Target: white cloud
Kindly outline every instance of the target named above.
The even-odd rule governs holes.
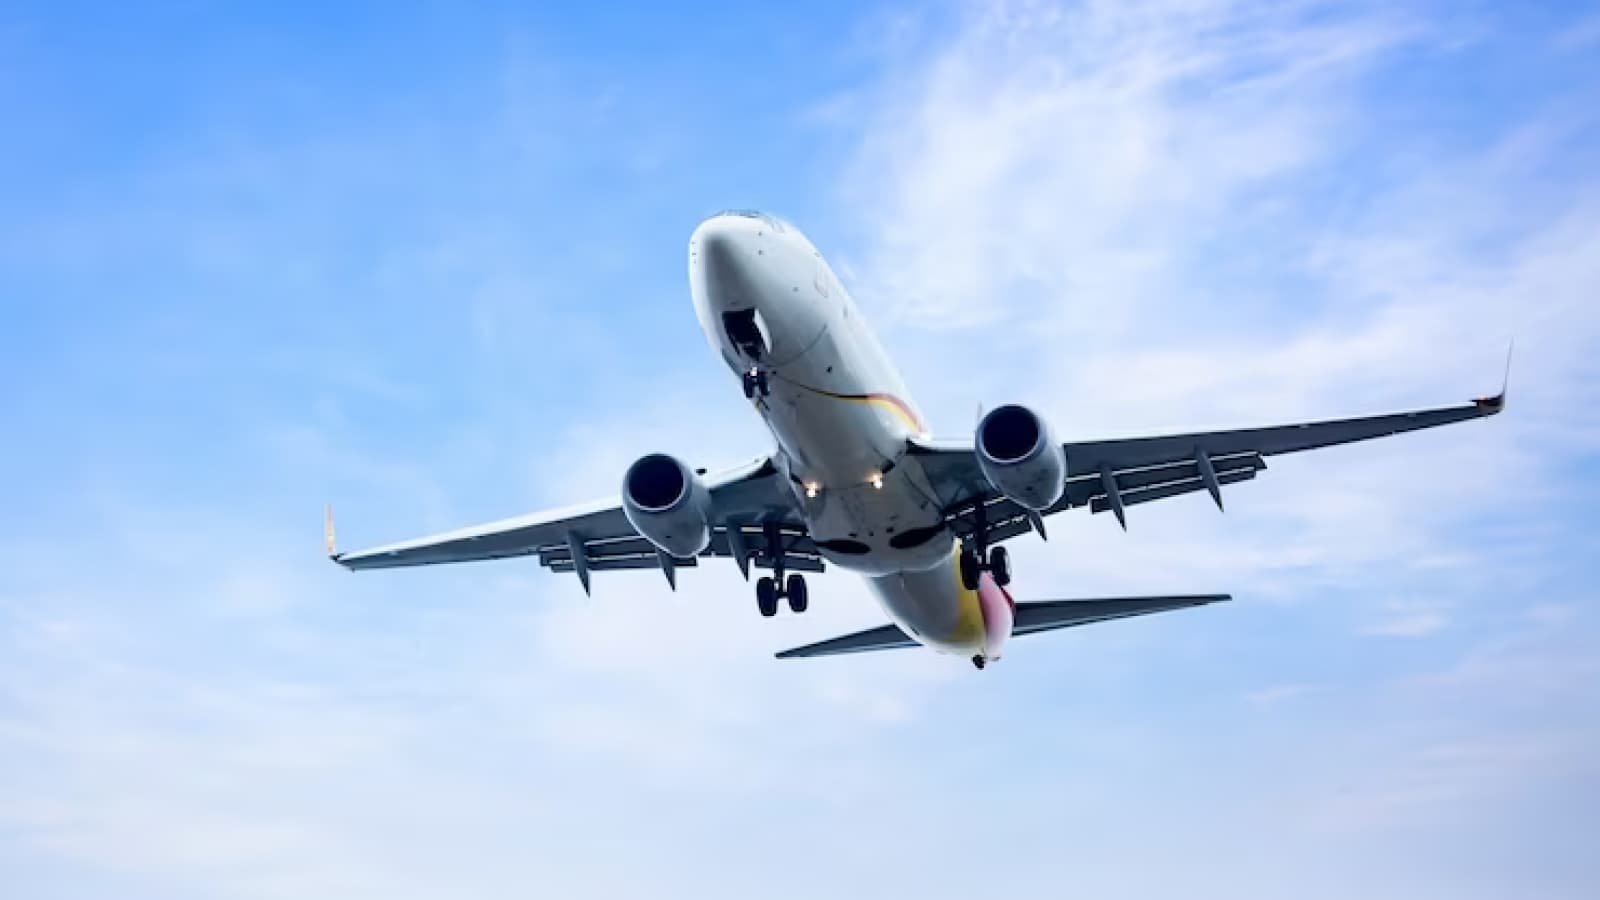
[[[1075,567],[1222,575],[1230,586],[1276,569],[1301,584],[1378,565],[1459,570],[1480,561],[1441,537],[1462,522],[1536,493],[1572,450],[1600,445],[1594,412],[1600,377],[1591,363],[1600,323],[1587,287],[1600,279],[1600,203],[1591,191],[1548,192],[1550,160],[1564,157],[1593,115],[1558,105],[1555,114],[1511,123],[1488,145],[1417,156],[1363,120],[1382,84],[1372,74],[1398,52],[1444,52],[1477,27],[1369,9],[1308,4],[1183,2],[1147,4],[1001,4],[976,8],[961,31],[925,67],[897,74],[862,116],[868,134],[846,189],[864,241],[852,264],[873,313],[890,313],[915,386],[936,382],[952,357],[974,361],[946,427],[962,428],[971,402],[1022,399],[1047,411],[1067,438],[1290,421],[1461,401],[1496,388],[1499,357],[1513,333],[1521,342],[1510,415],[1482,425],[1276,461],[1257,483],[1236,489],[1224,528],[1192,508],[1133,511],[1133,536],[1084,525],[1095,548]],[[1339,201],[1326,186],[1341,179],[1356,194]]]
[[[966,327],[1020,312],[1075,324],[1093,343],[1151,326],[1151,309],[1211,300],[1173,277],[1175,264],[1208,251],[1223,223],[1272,220],[1275,186],[1328,154],[1330,137],[1354,112],[1349,85],[1387,51],[1412,37],[1415,29],[1389,17],[1330,16],[1321,24],[1306,24],[1298,4],[1175,2],[1147,4],[996,4],[977,7],[958,36],[927,65],[892,80],[879,105],[863,114],[875,122],[847,192],[868,230],[862,287],[899,315],[945,327]]]
[[[1600,14],[1594,14],[1580,20],[1559,32],[1552,42],[1557,49],[1567,52],[1579,52],[1600,42]]]
[[[1361,633],[1381,637],[1423,637],[1436,633],[1447,626],[1449,620],[1439,611],[1420,611],[1400,615],[1364,628]]]

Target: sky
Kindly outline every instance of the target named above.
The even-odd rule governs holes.
[[[1593,898],[1600,889],[1600,517],[1600,7],[1572,4],[1259,2],[1244,0],[745,5],[157,4],[123,8],[25,1],[0,7],[0,469],[0,881],[8,898],[57,898],[1055,896],[1224,898]],[[733,566],[700,566],[668,593],[659,573],[605,573],[593,594],[524,560],[350,576],[322,558],[322,504],[335,504],[343,545],[359,547],[615,493],[628,462],[656,450],[716,469],[768,451],[770,440],[696,327],[687,290],[687,236],[700,219],[725,207],[770,209],[802,227],[840,271],[940,437],[968,436],[979,404],[1030,403],[1068,440],[1293,421],[1448,404],[1495,391],[1513,337],[1510,410],[1496,419],[1273,461],[1259,479],[1228,489],[1222,516],[1203,494],[1130,509],[1128,530],[1080,511],[1010,545],[1020,600],[1227,590],[1232,603],[1018,640],[987,671],[925,651],[777,663],[773,651],[883,622],[864,586],[844,571],[813,578],[811,612],[763,620]]]

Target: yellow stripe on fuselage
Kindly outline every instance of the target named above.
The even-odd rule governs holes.
[[[916,433],[924,435],[927,431],[925,424],[910,406],[899,398],[887,393],[849,394],[838,393],[804,385],[799,385],[810,392],[834,399],[874,406],[891,412]]]
[[[887,394],[869,394],[858,400],[889,411],[894,414],[913,431],[919,434],[926,433],[926,427],[920,418],[902,401],[898,398]]]

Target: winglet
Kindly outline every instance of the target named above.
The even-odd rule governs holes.
[[[325,504],[325,550],[328,557],[334,561],[340,557],[337,551],[333,513],[331,504]]]
[[[1475,398],[1473,402],[1487,415],[1492,415],[1504,410],[1509,382],[1509,376],[1514,348],[1514,338],[1508,346],[1502,384],[1499,392],[1495,396]]]

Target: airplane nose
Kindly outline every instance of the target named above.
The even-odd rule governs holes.
[[[745,361],[771,367],[787,364],[812,346],[827,323],[817,304],[794,301],[811,276],[811,257],[799,253],[795,235],[776,218],[757,212],[730,211],[713,216],[698,224],[689,241],[691,289],[698,318],[712,345]]]
[[[753,306],[757,298],[754,281],[755,267],[754,257],[758,255],[760,230],[752,219],[736,214],[723,213],[707,219],[697,227],[690,240],[690,258],[692,273],[699,282],[707,298],[716,306],[723,309],[746,308]]]

